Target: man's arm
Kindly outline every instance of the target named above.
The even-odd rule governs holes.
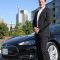
[[[51,20],[50,9],[47,9],[46,14],[46,18],[43,26],[41,27],[39,32],[43,31],[46,27],[48,27],[51,22],[50,18]]]
[[[37,28],[37,19],[36,21],[37,17],[37,10],[33,15],[32,19],[33,18],[32,26],[33,24],[33,30],[37,35],[39,31],[39,28]]]

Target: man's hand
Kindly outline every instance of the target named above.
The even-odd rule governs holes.
[[[34,27],[34,31],[37,35],[40,29],[38,27]]]

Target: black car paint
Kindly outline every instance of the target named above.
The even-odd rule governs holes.
[[[35,46],[35,42],[34,43],[33,45],[22,45],[20,46],[20,45],[18,45],[18,43],[25,42],[25,41],[29,41],[30,39],[31,41],[34,40],[35,41],[34,35],[30,35],[30,36],[22,36],[23,37],[20,36],[10,39],[4,43],[4,42],[2,46],[3,46],[3,48],[6,48],[9,49],[10,52],[12,52],[11,49],[14,47],[11,47],[11,46],[14,46],[17,47],[18,51],[17,53],[18,53],[18,55],[22,56],[21,55],[30,55],[30,54],[36,54],[36,46]],[[60,47],[60,24],[53,24],[53,25],[50,25],[50,38],[49,38],[49,41],[54,42],[57,46]],[[55,27],[56,29],[59,30],[59,32],[56,32],[56,33],[54,32],[55,31]],[[15,53],[14,50],[16,50],[16,49],[13,49],[13,51]],[[14,55],[10,55],[10,56],[14,56]],[[57,29],[56,27],[58,27]],[[11,48],[10,47],[11,47]]]

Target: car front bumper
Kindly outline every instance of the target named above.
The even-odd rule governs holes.
[[[17,56],[19,52],[19,49],[15,46],[3,46],[1,49],[1,54],[4,56]]]
[[[24,48],[24,50],[21,46],[21,48],[14,46],[3,46],[1,49],[1,53],[3,57],[16,57],[14,56],[18,57],[19,55],[19,57],[24,59],[25,58],[33,58],[34,57],[35,59],[36,52],[34,47],[32,47],[28,49],[29,48]]]

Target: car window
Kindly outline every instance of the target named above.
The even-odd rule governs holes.
[[[55,35],[56,34],[60,34],[60,26],[56,26],[54,30]]]
[[[55,34],[60,35],[60,26],[54,26],[56,27],[52,27],[51,30],[51,34]]]

